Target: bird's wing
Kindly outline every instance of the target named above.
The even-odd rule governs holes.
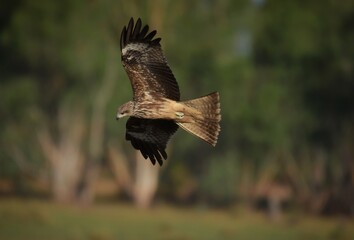
[[[178,101],[180,100],[180,94],[177,82],[171,70],[168,65],[165,57],[161,48],[160,42],[161,38],[153,38],[156,34],[156,30],[149,32],[149,28],[148,25],[143,26],[139,17],[134,27],[134,20],[131,18],[128,25],[124,27],[121,34],[120,43],[122,63],[130,79],[134,94],[134,100],[137,101],[143,98],[147,94],[151,97],[163,97]]]
[[[170,120],[154,119],[145,119],[130,117],[126,124],[126,140],[130,141],[134,148],[140,151],[145,159],[149,158],[154,165],[157,161],[161,166],[163,163],[163,159],[167,159],[167,155],[165,149],[168,141],[173,134],[177,131],[178,127],[179,126]]]

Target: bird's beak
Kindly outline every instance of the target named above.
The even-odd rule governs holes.
[[[124,117],[124,115],[119,113],[117,113],[116,118],[116,120],[119,120],[120,118]]]

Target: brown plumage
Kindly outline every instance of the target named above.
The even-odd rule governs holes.
[[[148,25],[143,26],[139,17],[134,27],[134,20],[131,18],[127,27],[123,28],[120,41],[120,45],[122,56],[122,63],[127,73],[132,85],[134,95],[133,100],[122,105],[118,110],[117,115],[117,119],[126,116],[130,116],[126,125],[126,140],[130,141],[134,148],[141,151],[144,158],[149,158],[154,165],[156,161],[162,166],[163,160],[168,158],[165,150],[167,143],[170,138],[177,130],[179,126],[196,136],[214,146],[216,145],[220,128],[219,123],[221,119],[220,108],[219,93],[215,92],[199,98],[186,101],[180,101],[180,94],[177,82],[171,70],[168,65],[160,45],[160,38],[154,38],[156,31],[149,32]]]

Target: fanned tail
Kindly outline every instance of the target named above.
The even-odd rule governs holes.
[[[199,115],[197,116],[193,113],[194,122],[177,122],[177,124],[185,130],[198,137],[205,141],[213,146],[215,146],[217,142],[220,129],[220,119],[221,121],[219,93],[218,92],[214,92],[207,95],[199,98],[186,101],[182,102],[182,104],[197,110]]]

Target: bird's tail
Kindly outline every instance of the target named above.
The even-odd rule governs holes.
[[[177,124],[185,130],[209,143],[213,146],[215,146],[217,142],[220,129],[220,125],[219,123],[221,119],[220,109],[219,92],[215,92],[199,98],[185,101],[181,103],[196,110],[192,115],[198,114],[198,116],[193,116],[194,122],[177,122]]]

